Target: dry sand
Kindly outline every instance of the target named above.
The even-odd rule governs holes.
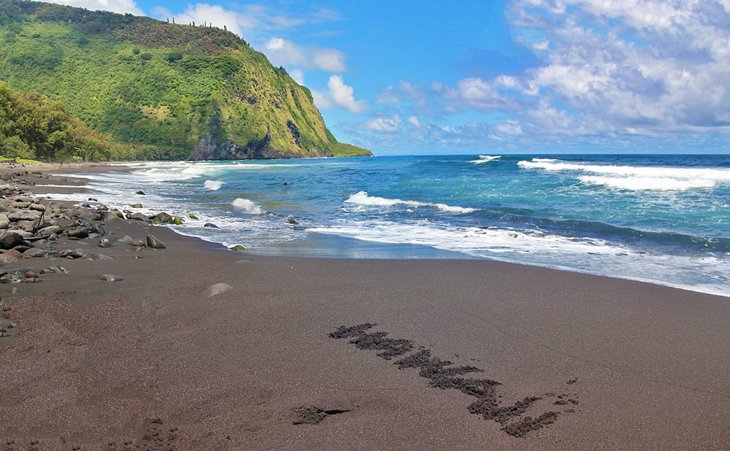
[[[331,447],[604,448],[730,448],[730,299],[637,282],[494,262],[457,260],[408,261],[266,258],[228,251],[209,243],[175,234],[169,229],[115,219],[106,223],[113,247],[101,250],[90,240],[63,242],[61,248],[85,248],[111,256],[113,260],[24,259],[6,266],[5,270],[63,265],[71,273],[42,275],[41,282],[0,285],[0,294],[10,308],[2,321],[17,323],[10,337],[0,338],[0,449],[225,449],[279,447]],[[126,234],[142,239],[152,232],[168,249],[140,249],[115,241]],[[209,298],[203,293],[214,283],[227,283],[233,289]],[[99,278],[106,273],[121,275],[124,281],[107,283]],[[31,183],[42,175],[17,176]]]

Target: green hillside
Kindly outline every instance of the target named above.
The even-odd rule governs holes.
[[[58,5],[16,0],[0,0],[0,78],[14,89],[37,92],[63,103],[67,110],[94,130],[107,134],[115,141],[144,149],[143,158],[164,158],[222,159],[368,155],[369,151],[337,142],[326,127],[308,89],[299,85],[281,68],[274,68],[266,58],[233,33],[216,28],[166,23],[144,17],[98,12]]]
[[[40,160],[47,161],[76,161],[105,160],[113,158],[127,158],[135,156],[135,150],[129,146],[114,143],[107,137],[88,128],[79,119],[68,114],[61,103],[47,100],[37,94],[13,91],[4,83],[0,81],[0,156],[7,158]]]

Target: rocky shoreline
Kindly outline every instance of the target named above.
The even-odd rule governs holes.
[[[125,220],[156,224],[178,224],[181,218],[164,213],[148,216],[128,211],[111,210],[90,197],[89,202],[77,207],[66,202],[55,202],[44,199],[17,185],[7,185],[0,188],[0,283],[25,283],[41,281],[40,276],[45,273],[62,273],[67,272],[62,266],[51,266],[37,272],[30,269],[17,269],[9,273],[1,267],[23,260],[38,258],[57,259],[78,259],[107,260],[113,258],[101,252],[94,252],[88,248],[95,246],[103,250],[118,245],[129,245],[139,250],[143,248],[158,249],[165,249],[166,245],[152,234],[148,234],[142,239],[136,239],[126,235],[114,241],[107,236],[106,224],[113,220]],[[100,276],[103,280],[122,280],[118,276],[111,278],[107,273]],[[85,248],[70,248],[70,246],[83,240]],[[27,175],[26,173],[17,173],[10,176]]]

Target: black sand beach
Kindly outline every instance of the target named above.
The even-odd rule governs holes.
[[[457,260],[352,260],[256,257],[179,235],[166,228],[104,214],[104,235],[111,247],[98,247],[100,237],[71,240],[63,235],[48,256],[17,259],[1,266],[8,274],[34,272],[37,282],[1,284],[4,337],[0,338],[1,407],[0,412],[0,449],[223,449],[327,446],[529,448],[728,448],[730,442],[730,299],[643,283],[497,262]],[[158,250],[120,241],[127,234],[135,241],[153,235],[167,246]],[[25,167],[4,172],[29,183],[44,174],[24,174]],[[85,258],[61,258],[64,250],[86,250]],[[63,266],[69,273],[39,273],[50,266]],[[106,273],[125,279],[114,283],[100,279]]]

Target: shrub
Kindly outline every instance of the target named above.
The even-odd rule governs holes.
[[[167,54],[166,59],[168,62],[172,63],[180,60],[183,58],[183,54],[180,52],[172,52]]]

